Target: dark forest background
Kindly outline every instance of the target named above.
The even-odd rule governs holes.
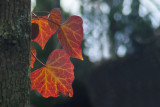
[[[127,15],[123,13],[124,1],[126,0],[81,0],[80,9],[81,16],[84,21],[84,39],[82,44],[84,61],[82,61],[75,59],[71,59],[75,67],[74,71],[75,75],[75,79],[73,83],[74,96],[71,98],[60,96],[57,98],[43,98],[38,92],[31,90],[31,103],[32,107],[160,107],[160,40],[160,27],[153,27],[151,20],[150,13],[142,17],[139,11],[141,4],[140,0],[132,0],[130,7],[130,11]],[[54,8],[58,7],[61,8],[62,14],[62,22],[64,22],[71,14],[64,11],[60,5],[59,0],[36,0],[36,6],[33,11],[50,11]],[[39,46],[35,43],[33,43],[41,55],[36,56],[45,62],[50,52],[57,47],[58,41],[55,33],[49,41],[44,51],[41,50]],[[93,43],[99,46],[99,53],[97,57],[101,56],[100,60],[95,60],[93,56],[91,60],[90,54],[85,54],[93,47],[92,45]],[[104,50],[106,47],[105,43],[108,43],[109,53],[110,56],[107,59],[104,54],[106,54]],[[33,70],[38,68],[40,66],[37,61],[36,66]],[[105,11],[105,6],[109,7],[109,11]],[[160,12],[160,8],[155,4],[159,10]],[[88,41],[90,40],[92,44]],[[96,33],[96,37],[94,36]],[[107,38],[107,40],[103,38]]]

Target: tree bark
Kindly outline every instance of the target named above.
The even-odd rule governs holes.
[[[29,74],[30,44],[31,23],[31,19],[30,14],[31,16],[30,9],[30,0],[0,0],[0,52],[0,107],[29,107],[29,93],[30,85]]]

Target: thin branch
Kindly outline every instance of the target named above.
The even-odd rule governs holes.
[[[31,50],[31,53],[38,62],[44,66],[47,66],[39,60],[33,53]]]
[[[33,13],[33,17],[38,18],[42,18],[47,20],[50,21],[50,22],[55,24],[60,27],[61,25],[52,21],[48,19],[43,17],[44,16],[37,16],[33,11],[32,15]]]
[[[45,15],[39,16],[35,13],[40,13],[40,11],[35,11],[37,12],[32,12],[32,17],[40,17],[38,18],[45,16],[47,16]],[[46,13],[47,12],[47,15],[48,15],[50,14],[46,11],[46,12],[44,11],[42,11],[42,13]]]
[[[55,24],[60,27],[60,24],[54,22],[46,18],[42,17],[40,17],[47,20]]]

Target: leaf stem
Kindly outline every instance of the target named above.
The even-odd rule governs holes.
[[[55,24],[60,27],[60,24],[54,22],[48,19],[43,17],[44,16],[37,16],[34,11],[33,13],[32,11],[33,17],[38,18],[42,18],[47,20],[50,21],[50,22]],[[41,12],[40,10],[39,12]],[[45,10],[44,12],[46,12]],[[43,12],[43,11],[42,10],[42,12]]]
[[[33,53],[31,50],[31,53],[38,62],[44,66],[47,66],[39,60]]]
[[[55,24],[60,27],[60,24],[54,22],[46,18],[42,17],[40,17],[47,20]]]

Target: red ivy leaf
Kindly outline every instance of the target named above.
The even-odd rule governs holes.
[[[82,17],[76,16],[71,16],[66,22],[61,25],[57,36],[61,44],[65,50],[71,57],[76,58],[83,60],[81,47],[81,43],[83,39],[83,28],[82,26],[83,22],[81,18]]]
[[[36,52],[36,49],[34,49],[31,45],[31,53],[32,51],[31,55],[31,59],[30,66],[32,69],[35,61],[35,56],[34,58],[33,53],[36,57],[37,53]]]
[[[63,50],[54,50],[49,56],[47,62],[46,61],[46,66],[44,66],[39,69],[38,69],[31,73],[31,88],[38,91],[38,92],[42,94],[43,97],[47,98],[51,96],[53,97],[57,97],[61,91],[64,95],[68,95],[66,94],[69,93],[69,97],[72,97],[73,95],[72,83],[74,79],[74,75],[73,71],[74,67],[72,63],[70,62],[70,58],[67,53]]]
[[[46,16],[45,16],[42,18],[32,19],[32,23],[34,23],[38,24],[39,28],[39,31],[38,36],[33,40],[36,42],[42,47],[43,50],[47,42],[50,38],[56,31],[57,30],[52,30],[49,25],[48,23],[48,19],[47,21],[48,17]]]
[[[50,26],[53,30],[58,30],[60,26],[61,22],[61,13],[59,8],[57,8],[53,9],[50,13],[49,20],[48,22]]]

